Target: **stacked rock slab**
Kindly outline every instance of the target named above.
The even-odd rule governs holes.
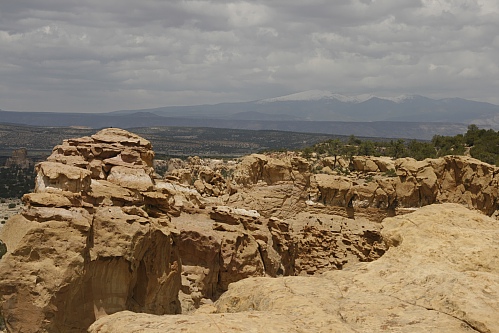
[[[105,129],[90,137],[67,140],[60,146],[56,146],[48,160],[37,165],[36,190],[23,197],[25,208],[23,213],[8,221],[2,235],[9,251],[0,261],[0,303],[1,315],[9,332],[82,332],[99,317],[119,311],[126,310],[156,314],[172,314],[181,311],[177,295],[180,287],[180,261],[174,247],[172,234],[167,227],[168,216],[160,213],[168,210],[168,197],[160,192],[151,192],[154,187],[151,144],[146,140],[121,129]]]

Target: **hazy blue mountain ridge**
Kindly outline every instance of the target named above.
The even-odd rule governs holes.
[[[224,118],[260,120],[284,120],[331,121],[356,121],[360,122],[377,121],[443,122],[462,123],[466,124],[475,123],[499,129],[499,122],[495,118],[499,117],[499,106],[488,103],[473,101],[459,98],[433,99],[418,95],[408,95],[390,99],[372,96],[364,100],[353,96],[345,96],[324,92],[322,98],[317,91],[310,91],[311,98],[307,98],[307,92],[290,95],[272,99],[238,103],[225,103],[210,105],[164,107],[144,110],[130,110],[118,111],[110,114],[121,115],[144,111],[167,117],[183,117]],[[301,95],[296,98],[288,96]],[[341,100],[336,96],[341,96]],[[276,117],[267,117],[271,115]]]
[[[318,91],[314,90],[275,98],[249,102],[186,106],[173,106],[135,110],[124,110],[106,113],[82,113],[22,112],[0,111],[0,122],[7,123],[43,126],[81,126],[93,128],[114,127],[126,128],[160,126],[199,127],[208,127],[238,129],[294,131],[298,132],[381,137],[399,137],[413,139],[431,139],[435,134],[444,135],[454,135],[465,132],[468,125],[474,123],[483,128],[499,129],[499,106],[487,103],[455,98],[437,100],[417,95],[406,95],[390,98],[368,95],[346,96],[326,91]]]

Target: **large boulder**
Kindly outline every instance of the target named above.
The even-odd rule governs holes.
[[[493,214],[498,208],[499,182],[498,173],[498,168],[473,158],[462,156],[447,156],[440,160],[431,161],[433,167],[438,178],[437,183],[440,190],[437,196],[438,202],[455,202],[463,204],[468,207],[478,209],[489,215]]]
[[[182,259],[182,285],[181,292],[182,308],[183,312],[190,312],[201,305],[214,301],[225,291],[231,283],[250,277],[283,275],[285,271],[289,274],[293,274],[294,266],[290,267],[289,258],[294,257],[294,253],[290,253],[294,248],[284,246],[289,238],[289,228],[283,236],[276,227],[280,223],[270,222],[254,211],[243,209],[237,209],[225,206],[214,206],[208,215],[198,214],[182,214],[177,217],[172,217],[170,225],[176,229],[175,244]],[[277,244],[284,244],[280,248]]]
[[[352,169],[356,171],[367,172],[385,172],[389,170],[394,170],[396,166],[392,158],[386,157],[362,156],[354,156],[352,159]]]
[[[55,189],[77,193],[83,191],[88,191],[91,183],[91,171],[79,167],[55,162],[43,162],[36,165],[37,178],[36,176],[35,192],[43,192]]]
[[[243,158],[241,162],[237,166],[234,172],[233,179],[238,185],[249,186],[255,184],[261,181],[269,185],[273,185],[280,182],[289,182],[296,183],[302,186],[308,185],[309,171],[310,167],[308,162],[304,159],[293,155],[282,154],[279,156],[269,156],[261,154],[253,154]]]
[[[316,188],[315,199],[325,205],[331,205],[345,207],[349,204],[350,195],[349,194],[353,185],[352,180],[347,177],[322,174],[317,174],[312,177],[311,183],[313,188]]]
[[[249,185],[258,183],[259,180],[263,180],[263,175],[264,167],[268,160],[267,156],[260,154],[253,154],[243,158],[241,162],[238,165],[235,171],[233,176],[236,183],[242,185]]]

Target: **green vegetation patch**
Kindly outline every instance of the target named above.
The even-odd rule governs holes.
[[[33,190],[35,181],[35,173],[33,169],[26,169],[15,166],[11,167],[0,167],[0,198],[21,198],[23,194],[31,192]],[[16,204],[9,204],[9,208],[14,208]],[[10,205],[14,205],[13,207]]]
[[[407,141],[402,139],[378,141],[364,140],[351,136],[346,140],[342,140],[336,139],[324,141],[305,148],[301,150],[303,157],[308,158],[315,154],[326,156],[342,157],[350,161],[353,156],[386,156],[394,158],[409,157],[419,160],[430,158],[435,158],[450,155],[463,155],[468,154],[472,157],[487,163],[499,166],[499,132],[492,130],[479,129],[476,125],[469,125],[467,133],[454,136],[445,136],[435,135],[431,141],[419,141],[415,140]]]

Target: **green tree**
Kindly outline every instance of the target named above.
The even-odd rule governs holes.
[[[406,156],[406,153],[405,140],[401,139],[399,139],[395,141],[391,140],[388,146],[387,152],[389,157],[390,156],[396,158],[400,158]]]
[[[357,138],[352,134],[353,135],[350,135],[348,140],[347,143],[349,145],[357,145],[361,144],[362,141],[361,140]]]
[[[477,125],[473,124],[469,125],[468,128],[467,132],[464,137],[465,141],[468,146],[473,146],[475,142],[479,137],[480,135],[480,131]]]
[[[352,161],[353,157],[353,156],[357,155],[358,150],[357,146],[351,145],[345,145],[342,150],[342,156],[345,158],[350,162]]]
[[[499,132],[495,132],[495,131],[491,129],[489,130],[479,130],[473,138],[473,145],[470,150],[470,155],[473,157],[490,164],[494,164],[499,165]]]
[[[333,168],[336,168],[337,161],[337,157],[341,155],[344,147],[343,143],[338,139],[334,139],[326,142],[327,144],[327,154],[330,156],[334,157],[334,161]]]
[[[429,142],[422,142],[414,140],[412,140],[408,145],[408,156],[409,156],[416,159],[417,160],[422,160],[426,158],[435,158],[436,156],[436,152],[435,148],[433,144]]]
[[[366,141],[362,141],[358,148],[358,155],[369,156],[374,156],[377,154],[374,143],[373,142],[369,140],[364,140]]]
[[[302,149],[302,156],[307,159],[311,158],[313,151],[314,150],[310,147],[305,147],[307,148]]]
[[[437,153],[437,157],[448,155],[464,155],[465,151],[465,140],[463,134],[459,134],[453,137],[445,136],[435,135],[432,140],[432,144],[433,144],[435,148]]]

